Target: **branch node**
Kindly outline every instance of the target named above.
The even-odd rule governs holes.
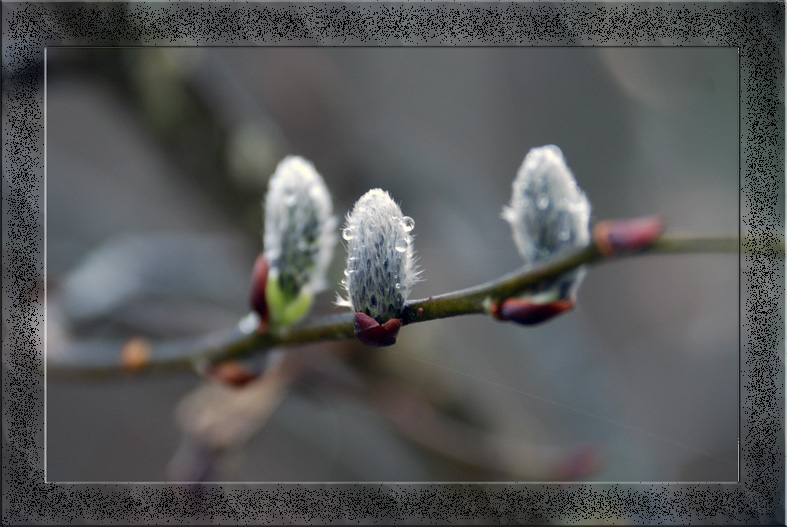
[[[663,232],[665,227],[663,220],[658,215],[638,218],[622,220],[605,220],[595,225],[593,229],[593,239],[600,252],[606,257],[615,256],[619,254],[637,252],[649,248]]]
[[[491,308],[491,312],[494,317],[502,321],[509,321],[524,325],[536,325],[547,321],[563,313],[572,309],[575,305],[575,299],[571,298],[567,300],[556,300],[549,303],[541,304],[518,298],[509,298],[500,303],[494,303]]]
[[[402,325],[402,319],[397,318],[391,319],[382,324],[378,322],[373,318],[363,313],[355,312],[354,327],[355,334],[359,340],[367,346],[378,347],[383,347],[393,345],[396,341],[400,329]]]
[[[152,349],[148,340],[140,337],[135,337],[128,340],[122,347],[120,357],[120,362],[121,366],[124,370],[133,372],[142,370],[150,365],[152,358]]]
[[[214,380],[226,385],[236,388],[241,388],[259,377],[260,373],[254,373],[248,370],[238,361],[227,361],[211,365],[206,374],[209,379]]]

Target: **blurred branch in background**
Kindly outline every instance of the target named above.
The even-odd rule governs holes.
[[[52,74],[82,75],[112,88],[132,110],[173,162],[179,167],[182,174],[188,174],[187,185],[199,185],[203,191],[212,196],[238,227],[251,234],[259,233],[258,204],[269,175],[281,158],[291,150],[284,133],[255,98],[245,89],[232,71],[212,53],[201,50],[160,47],[136,52],[107,53],[106,49],[80,48],[76,50],[60,50],[65,60],[55,62]]]
[[[184,441],[169,466],[169,478],[175,482],[197,482],[211,479],[210,468],[217,456],[231,449],[241,448],[262,429],[281,403],[287,391],[302,385],[367,401],[395,433],[419,447],[464,467],[480,479],[494,479],[514,476],[537,480],[572,481],[593,473],[598,469],[602,454],[597,447],[560,448],[507,438],[447,414],[418,390],[371,373],[363,374],[342,366],[336,355],[319,363],[310,363],[290,354],[280,354],[276,363],[263,375],[240,390],[221,384],[207,384],[180,402],[177,414],[178,423],[184,434]]]

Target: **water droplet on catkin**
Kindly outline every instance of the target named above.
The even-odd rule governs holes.
[[[411,232],[414,227],[414,219],[408,216],[405,216],[402,220],[403,225],[405,232]]]
[[[400,239],[396,241],[395,246],[395,250],[398,252],[402,253],[406,251],[408,247],[408,241],[404,239]]]
[[[348,241],[352,239],[354,237],[352,229],[348,227],[348,228],[343,229],[342,234],[343,239]]]

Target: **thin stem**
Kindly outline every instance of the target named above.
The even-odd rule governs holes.
[[[577,250],[545,263],[537,266],[524,267],[516,271],[480,285],[441,295],[408,302],[403,315],[403,320],[405,324],[469,314],[477,314],[487,312],[489,301],[495,301],[523,294],[529,289],[549,278],[557,276],[583,264],[589,264],[601,258],[601,254],[594,244],[583,249]]]
[[[409,324],[462,315],[487,313],[491,302],[522,295],[537,284],[577,267],[636,255],[682,253],[735,253],[738,249],[774,257],[783,257],[784,243],[779,236],[744,237],[739,241],[739,236],[694,236],[662,235],[648,247],[636,253],[603,254],[595,244],[563,255],[540,265],[525,267],[501,277],[473,287],[407,303],[402,314],[403,324]],[[160,370],[189,368],[201,362],[212,363],[243,358],[278,347],[324,341],[354,338],[353,313],[348,313],[313,317],[300,324],[261,335],[252,330],[244,330],[242,324],[228,330],[195,339],[169,342],[152,342],[136,339],[136,344],[144,349],[143,358],[131,369],[140,370]],[[129,369],[128,363],[121,360],[121,354],[106,354],[106,346],[101,346],[101,352],[82,349],[50,354],[47,363],[48,372],[59,374],[107,374],[118,373]]]

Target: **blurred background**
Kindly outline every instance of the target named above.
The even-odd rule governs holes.
[[[531,147],[558,144],[593,205],[593,220],[660,213],[672,233],[735,233],[739,228],[738,171],[738,58],[735,48],[292,48],[48,48],[47,53],[47,353],[114,352],[132,335],[166,338],[188,337],[231,326],[247,312],[247,292],[253,260],[261,248],[261,200],[276,163],[286,154],[300,154],[314,162],[333,194],[335,214],[341,218],[366,189],[383,187],[415,221],[415,245],[425,280],[413,288],[416,299],[475,285],[522,265],[501,212],[522,159]],[[576,310],[538,328],[523,328],[476,315],[407,326],[394,347],[370,350],[353,341],[292,347],[274,370],[242,389],[225,388],[190,372],[89,379],[47,379],[47,478],[51,481],[416,482],[425,481],[514,481],[685,482],[736,481],[738,474],[739,261],[736,255],[668,255],[628,259],[592,268],[581,287]],[[314,313],[333,313],[345,255],[339,244],[329,276],[334,288],[320,295]]]

